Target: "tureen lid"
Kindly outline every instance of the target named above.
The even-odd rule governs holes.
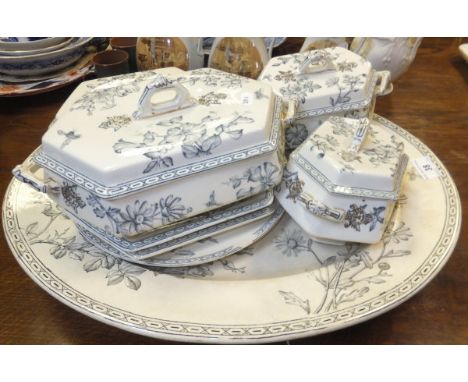
[[[373,70],[370,62],[358,55],[346,49],[338,47],[324,49],[276,57],[271,59],[263,71],[259,79],[272,85],[276,94],[287,100],[297,100],[297,106],[296,119],[367,107],[372,101],[376,84],[379,83],[378,93],[384,93],[389,83],[389,71],[376,72]]]
[[[401,182],[409,158],[404,152],[404,144],[394,135],[372,129],[372,125],[367,118],[361,119],[353,119],[338,117],[330,117],[307,140],[292,153],[290,158],[297,164],[302,171],[322,185],[326,190],[333,193],[371,198],[388,199],[396,200],[399,196]]]
[[[275,96],[268,84],[212,69],[202,69],[186,72],[172,68],[168,68],[88,81],[81,84],[64,104],[42,139],[42,150],[34,158],[37,163],[82,186],[103,198],[111,198],[136,191],[275,150],[277,145],[282,106],[281,100]]]

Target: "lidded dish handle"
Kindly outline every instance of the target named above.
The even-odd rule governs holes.
[[[42,193],[50,193],[48,192],[57,193],[60,191],[60,188],[55,182],[51,181],[46,182],[38,178],[35,173],[40,167],[40,166],[28,160],[26,162],[20,165],[15,166],[15,168],[11,171],[15,178],[23,183],[27,184],[36,190]]]
[[[348,148],[341,151],[340,156],[346,161],[351,161],[355,159],[361,148],[364,142],[369,129],[369,118],[361,118],[359,121],[359,125],[355,131],[354,135],[352,139],[351,143]]]
[[[289,189],[289,193],[288,198],[290,198],[295,202],[299,201],[303,207],[316,216],[336,223],[340,223],[344,220],[346,213],[343,209],[331,207],[324,204],[315,199],[315,198],[306,192],[304,192],[302,187],[304,183],[298,179],[290,181],[289,185],[287,180],[286,185]]]
[[[302,192],[297,199],[303,203],[306,209],[314,215],[318,217],[323,218],[332,222],[339,223],[343,221],[345,217],[346,212],[342,209],[338,208],[330,207],[318,201],[308,194],[303,192]]]
[[[194,104],[187,89],[176,81],[172,81],[158,74],[157,78],[146,86],[138,102],[138,110],[134,113],[134,117],[138,119],[144,118],[167,113],[188,107]],[[152,102],[152,98],[157,92],[174,91],[175,93],[174,97],[166,101],[155,103]]]
[[[302,64],[299,69],[299,75],[317,73],[329,70],[336,70],[332,60],[326,52],[322,50],[317,50],[310,53]]]

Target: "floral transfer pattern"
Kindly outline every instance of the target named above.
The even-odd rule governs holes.
[[[359,232],[361,231],[361,226],[369,226],[369,232],[373,231],[378,224],[383,224],[385,216],[382,216],[386,210],[386,206],[372,207],[372,212],[367,209],[368,205],[364,204],[358,205],[354,203],[349,206],[348,210],[346,210],[343,222],[344,228],[352,228]],[[298,172],[292,172],[285,169],[283,175],[283,180],[285,185],[289,192],[285,199],[291,199],[295,204],[300,198],[305,184],[303,180],[299,179]]]
[[[133,205],[128,205],[123,210],[113,207],[105,207],[102,201],[90,193],[86,200],[92,208],[95,216],[101,219],[107,218],[111,225],[108,229],[115,234],[125,233],[130,234],[135,234],[143,232],[153,228],[155,223],[168,224],[182,219],[193,210],[192,208],[184,206],[180,197],[176,197],[171,194],[166,197],[160,198],[159,202],[153,203],[145,201],[136,200]]]
[[[299,123],[294,123],[293,125],[285,129],[285,142],[287,150],[292,150],[296,148],[303,142],[308,138],[309,132],[305,124]]]
[[[234,261],[227,258],[200,265],[188,267],[177,267],[169,268],[152,266],[150,267],[133,264],[107,254],[88,242],[83,240],[79,234],[71,227],[69,218],[58,206],[49,199],[41,194],[36,194],[33,200],[33,204],[41,208],[39,215],[40,219],[32,222],[26,227],[22,229],[31,246],[46,246],[50,256],[57,260],[61,260],[67,258],[82,263],[82,269],[85,273],[104,271],[104,279],[107,287],[124,286],[131,290],[137,291],[143,286],[141,276],[145,273],[152,274],[156,277],[160,275],[168,275],[181,278],[202,278],[214,276],[213,267],[217,267],[229,273],[238,273],[242,274],[246,272],[246,266],[237,266]],[[248,249],[243,249],[231,255],[231,258],[253,255],[253,246]],[[139,213],[144,214],[145,207],[141,205],[136,209],[127,213],[130,221],[137,217]],[[196,253],[190,250],[179,249],[173,252],[179,256],[194,257]],[[216,244],[216,238],[207,238],[202,241],[212,241]]]
[[[227,94],[223,93],[217,93],[213,91],[210,92],[198,98],[198,102],[199,104],[207,106],[215,104],[219,104],[223,103],[221,101],[227,98]]]
[[[78,214],[78,209],[83,209],[86,205],[77,191],[78,186],[65,181],[60,189],[62,194],[63,199],[66,205],[71,208]]]
[[[70,109],[71,111],[80,110],[86,111],[87,115],[91,117],[96,109],[102,110],[111,109],[116,106],[116,100],[119,98],[124,98],[129,95],[141,91],[145,85],[144,81],[157,75],[153,72],[149,71],[147,72],[140,72],[107,78],[98,79],[86,85],[90,91],[84,94],[74,102]],[[111,82],[120,83],[115,86],[105,86]]]
[[[335,106],[341,104],[348,103],[352,100],[351,96],[353,92],[357,92],[361,86],[365,84],[365,74],[359,75],[353,75],[346,74],[342,78],[338,77],[333,77],[327,80],[326,85],[329,88],[334,87],[338,90],[338,94],[334,97],[330,97],[330,105]]]
[[[206,86],[210,87],[234,89],[243,87],[245,83],[249,81],[247,78],[234,74],[220,71],[212,69],[198,69],[190,71],[190,75],[185,77],[180,77],[176,80],[180,83],[187,83],[192,86],[198,84],[196,83],[201,83]]]
[[[240,176],[230,178],[227,184],[231,186],[236,192],[236,196],[238,200],[254,195],[272,188],[280,181],[281,173],[280,169],[274,164],[270,162],[264,162],[263,164],[248,169]]]
[[[411,251],[406,249],[399,249],[398,246],[410,240],[413,236],[409,227],[402,221],[391,220],[383,235],[381,250],[377,253],[371,253],[364,244],[357,244],[349,243],[342,247],[337,249],[334,255],[322,258],[314,247],[314,241],[307,238],[302,230],[284,230],[274,241],[275,246],[286,256],[311,255],[320,267],[310,272],[311,277],[321,284],[323,291],[320,301],[315,308],[314,313],[337,311],[343,304],[352,302],[369,293],[373,285],[383,284],[392,277],[391,270],[391,259],[411,255]],[[302,298],[292,291],[285,291],[279,290],[278,292],[286,304],[297,306],[303,310],[309,315],[313,312],[309,299]],[[398,204],[396,208],[401,208]]]
[[[170,168],[176,164],[172,155],[165,155],[174,151],[174,145],[180,145],[180,150],[185,158],[190,159],[213,155],[213,150],[222,145],[224,136],[227,136],[235,140],[241,139],[243,135],[243,129],[234,128],[239,125],[246,124],[250,124],[256,122],[253,118],[235,113],[228,122],[219,123],[214,129],[214,133],[208,133],[208,126],[221,118],[215,112],[211,112],[197,122],[185,121],[183,114],[169,119],[156,122],[154,126],[167,128],[164,134],[159,134],[155,131],[147,131],[143,136],[140,142],[131,141],[123,139],[119,139],[113,146],[114,152],[120,154],[126,150],[137,148],[147,148],[152,149],[142,153],[151,160],[146,166],[142,173],[148,173],[155,169],[159,169]]]
[[[265,73],[261,76],[261,80],[272,83],[275,89],[284,97],[288,99],[296,98],[303,104],[307,102],[307,110],[301,110],[300,116],[311,110],[322,109],[327,114],[331,113],[325,109],[330,106],[338,110],[342,110],[342,105],[360,103],[362,108],[369,103],[372,96],[368,88],[373,82],[373,73],[370,65],[363,65],[364,61],[356,55],[340,48],[329,48],[327,49],[288,55],[273,58],[271,64],[266,68]],[[303,67],[306,61],[322,73],[318,76],[309,76]],[[317,100],[320,105],[314,104],[313,100]]]
[[[366,140],[371,144],[364,145],[358,153],[350,156],[346,155],[342,152],[341,136],[349,140],[354,134],[355,128],[341,118],[332,117],[328,121],[331,128],[322,134],[322,129],[318,129],[316,133],[311,136],[310,143],[310,150],[316,153],[318,159],[323,159],[329,153],[340,153],[336,158],[341,166],[340,172],[356,172],[355,163],[361,164],[367,162],[370,166],[377,167],[390,165],[390,176],[395,176],[399,166],[399,159],[404,152],[404,143],[399,140],[393,135],[386,139],[380,139],[379,134],[374,131],[371,126],[368,131]]]
[[[359,206],[355,204],[351,204],[349,208],[346,212],[344,220],[344,227],[347,228],[351,227],[352,228],[359,232],[361,231],[361,225],[369,225],[369,231],[373,231],[378,224],[383,224],[384,220],[384,216],[380,216],[384,213],[386,206],[372,207],[372,212],[367,211],[367,203]]]
[[[64,136],[65,138],[61,146],[60,145],[60,149],[63,149],[74,140],[81,138],[81,134],[78,134],[72,130],[73,131],[70,131],[66,132],[60,129],[56,132],[60,135]]]
[[[291,83],[284,87],[281,87],[279,90],[282,96],[288,99],[297,98],[301,103],[305,103],[307,98],[316,90],[321,89],[322,86],[316,83],[312,80],[303,78],[293,83]]]
[[[114,129],[112,130],[117,131],[119,130],[123,127],[128,126],[132,121],[132,120],[129,116],[125,115],[117,115],[115,116],[107,117],[106,120],[98,125],[99,128],[108,129]]]

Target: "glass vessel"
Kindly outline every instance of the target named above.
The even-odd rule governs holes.
[[[268,61],[268,55],[263,38],[259,37],[223,37],[215,39],[211,51],[208,66],[217,69],[255,79],[259,76]]]

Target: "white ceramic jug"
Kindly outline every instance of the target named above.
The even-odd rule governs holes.
[[[387,70],[391,72],[391,80],[394,81],[406,71],[414,60],[417,50],[423,38],[411,37],[379,37],[377,38],[354,38],[349,49],[359,54],[370,61],[376,70]]]

